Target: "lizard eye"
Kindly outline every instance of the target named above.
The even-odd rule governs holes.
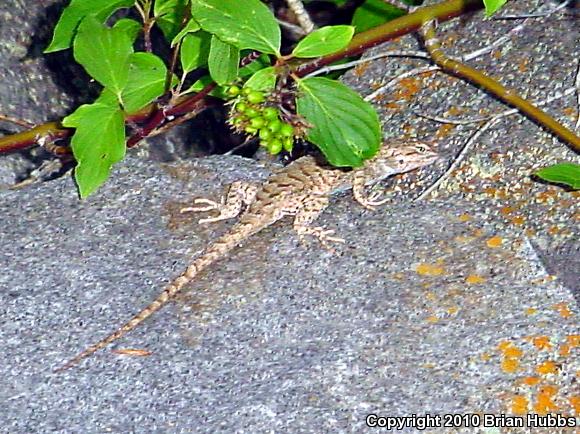
[[[425,153],[427,151],[427,147],[424,145],[417,145],[416,148],[419,153]]]

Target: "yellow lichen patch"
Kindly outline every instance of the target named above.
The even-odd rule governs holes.
[[[503,215],[508,215],[514,212],[515,210],[513,207],[509,206],[505,206],[500,209],[500,213]]]
[[[492,356],[490,353],[486,352],[480,355],[480,359],[485,362],[491,360]]]
[[[536,372],[541,375],[553,374],[557,373],[558,368],[556,364],[552,361],[545,361],[536,367]]]
[[[520,415],[527,414],[528,410],[529,403],[526,397],[521,395],[516,395],[512,397],[511,404],[511,411],[513,414]]]
[[[518,359],[512,358],[504,358],[501,363],[501,367],[504,372],[509,373],[515,373],[519,368],[520,364]]]
[[[433,323],[437,323],[439,320],[439,318],[437,316],[433,315],[426,318],[426,321],[433,324]]]
[[[557,411],[560,409],[554,402],[552,398],[557,392],[559,390],[554,386],[546,385],[541,388],[539,392],[536,400],[533,407],[535,412],[543,415],[548,413]]]
[[[580,335],[568,335],[567,338],[567,344],[571,347],[580,347]]]
[[[569,318],[573,316],[573,314],[566,303],[560,303],[553,305],[553,308],[558,311],[559,314],[564,318]]]
[[[511,221],[514,225],[519,226],[523,225],[525,222],[525,218],[522,216],[516,216],[511,219]]]
[[[485,282],[485,278],[481,277],[483,276],[475,275],[469,275],[466,279],[466,283],[471,284],[480,284]]]
[[[450,315],[456,315],[459,310],[459,307],[457,306],[452,306],[447,309],[447,313]]]
[[[458,219],[462,222],[467,222],[472,220],[472,217],[468,214],[464,214],[466,213],[462,214],[461,214]]]
[[[422,275],[431,276],[437,276],[441,275],[445,273],[445,268],[441,266],[437,265],[423,263],[416,266],[415,270],[418,274]]]
[[[532,338],[532,342],[535,347],[539,350],[549,350],[552,348],[552,344],[550,342],[550,338],[547,336],[536,336]]]
[[[576,416],[580,415],[580,395],[576,395],[576,396],[569,397],[568,399],[574,411],[575,415]]]
[[[489,238],[486,243],[489,248],[496,248],[501,246],[503,242],[503,240],[502,238],[498,236],[494,236],[494,237]]]
[[[533,315],[537,313],[537,309],[535,308],[526,308],[524,312],[527,314],[525,315]]]
[[[442,138],[447,137],[450,133],[456,126],[457,125],[449,124],[442,124],[437,130],[435,134],[436,138]]]
[[[402,99],[405,100],[411,100],[415,95],[421,88],[421,81],[414,77],[406,78],[399,81],[399,89],[395,93],[395,98],[398,100]]]

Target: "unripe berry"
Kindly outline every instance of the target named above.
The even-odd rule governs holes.
[[[282,149],[283,145],[281,140],[279,139],[274,139],[268,144],[267,148],[269,152],[273,155],[275,155],[279,153]]]
[[[285,123],[283,123],[280,128],[280,135],[284,137],[292,137],[294,133],[294,129],[292,125]]]
[[[268,127],[271,131],[275,133],[279,131],[282,125],[282,122],[278,119],[274,119],[268,123]]]
[[[258,129],[262,128],[265,124],[266,122],[264,118],[260,117],[256,117],[252,119],[251,118],[250,125],[253,127],[257,129]]]
[[[254,104],[258,104],[263,102],[265,99],[264,93],[256,91],[252,91],[247,95],[247,99],[250,103]]]
[[[259,132],[259,136],[263,141],[267,141],[273,136],[272,132],[269,129],[265,128],[261,128]]]
[[[227,94],[230,96],[234,97],[239,95],[241,91],[240,87],[239,87],[235,85],[231,85],[227,90]]]
[[[277,119],[279,115],[279,111],[274,107],[265,107],[263,110],[263,117],[268,120],[270,120]]]
[[[283,144],[283,148],[288,152],[291,152],[293,148],[293,138],[291,137],[286,137],[282,140]]]
[[[245,114],[250,118],[254,118],[259,116],[260,114],[260,112],[256,109],[252,107],[247,107],[245,111]]]

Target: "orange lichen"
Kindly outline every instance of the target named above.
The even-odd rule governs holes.
[[[528,376],[521,379],[521,383],[528,386],[534,386],[540,382],[540,377]]]
[[[535,347],[539,350],[549,350],[552,348],[552,344],[550,342],[550,338],[547,336],[537,336],[532,338],[532,342]]]
[[[439,320],[439,318],[437,316],[433,315],[426,318],[426,321],[433,324],[438,322]]]
[[[445,273],[445,268],[441,266],[430,264],[423,263],[418,265],[417,266],[415,270],[418,274],[422,275],[433,276],[437,276],[441,275]]]
[[[395,98],[398,99],[411,100],[421,88],[421,81],[413,77],[408,77],[410,78],[405,78],[399,81],[399,89],[395,93]]]
[[[558,371],[558,366],[552,361],[545,361],[536,367],[536,372],[541,375],[554,374]]]
[[[552,398],[558,391],[555,386],[546,385],[541,388],[539,392],[535,403],[533,407],[535,412],[539,414],[546,414],[550,412],[554,412],[560,409],[554,402]]]
[[[494,237],[489,238],[486,243],[489,248],[496,248],[501,246],[503,242],[503,240],[502,238],[498,236],[494,236]]]
[[[447,137],[454,128],[456,128],[456,125],[450,124],[442,124],[437,130],[435,134],[436,138],[442,138]]]
[[[506,358],[502,360],[501,365],[502,370],[507,373],[515,373],[519,368],[519,364],[520,366],[519,360],[518,360],[514,358]]]
[[[471,284],[480,284],[485,282],[487,280],[481,276],[473,274],[474,275],[469,275],[466,279],[466,283]]]
[[[510,214],[516,210],[513,207],[509,206],[505,206],[500,209],[500,212],[502,215],[506,215]]]
[[[580,347],[580,335],[568,335],[567,338],[567,344],[571,347]]]
[[[512,398],[511,407],[511,411],[513,414],[522,415],[527,413],[528,411],[529,402],[528,402],[527,398],[521,395],[514,395]]]
[[[568,400],[574,411],[575,415],[576,416],[580,415],[580,395],[575,395],[577,396],[572,396],[568,398]]]
[[[522,216],[516,216],[511,219],[511,222],[515,225],[520,226],[524,224],[526,219]]]
[[[558,311],[559,314],[564,318],[569,318],[573,316],[573,314],[566,303],[558,303],[554,305],[553,304],[553,308]]]

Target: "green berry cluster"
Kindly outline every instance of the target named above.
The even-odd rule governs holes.
[[[241,88],[236,85],[232,85],[227,90],[228,95],[235,98],[232,111],[230,122],[238,131],[253,135],[257,135],[260,141],[260,145],[265,147],[271,154],[275,155],[283,150],[291,151],[293,146],[295,131],[292,125],[283,121],[278,108],[264,104],[266,101],[266,95],[262,92],[246,88]]]

